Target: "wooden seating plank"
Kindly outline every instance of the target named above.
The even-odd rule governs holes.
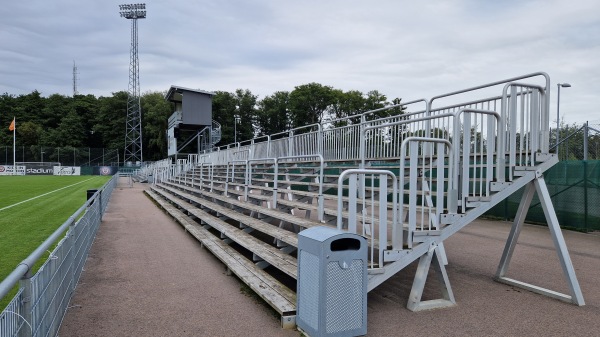
[[[235,274],[264,300],[280,314],[284,316],[296,315],[296,294],[263,270],[257,267],[236,251],[215,237],[200,225],[196,223],[182,212],[166,202],[162,200],[160,196],[151,191],[145,193],[155,201],[181,225],[197,239],[220,260]]]
[[[170,196],[160,190],[152,189],[157,193],[175,203],[234,241],[255,254],[267,262],[295,279],[297,278],[297,260],[293,257],[286,254],[274,247],[254,237],[240,229],[234,227],[220,219],[214,217],[209,214],[182,200],[173,200],[174,195]],[[231,209],[229,212],[233,212]]]
[[[223,206],[214,203],[208,200],[180,191],[187,198],[203,205],[204,207],[209,208],[216,212],[226,214],[231,218],[268,235],[274,238],[284,242],[292,246],[297,247],[297,236],[292,232],[272,225],[238,212],[231,212],[231,210]],[[157,185],[162,188],[170,189],[170,187],[164,185]],[[182,185],[177,187],[183,187]]]
[[[257,214],[261,214],[293,224],[303,228],[310,228],[316,226],[322,226],[323,224],[309,219],[299,218],[291,214],[286,213],[273,209],[266,208],[222,195],[181,185],[165,182],[162,184],[170,184],[175,187],[188,190],[202,195],[206,198],[211,198],[225,202],[247,210],[256,212]]]

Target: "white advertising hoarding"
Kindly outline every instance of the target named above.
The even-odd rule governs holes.
[[[53,174],[55,175],[68,176],[77,176],[81,175],[81,169],[80,167],[66,166],[54,166],[53,169]]]
[[[0,175],[13,175],[14,173],[14,169],[13,165],[0,165]],[[26,170],[26,166],[16,166],[16,174],[14,175],[25,175]]]

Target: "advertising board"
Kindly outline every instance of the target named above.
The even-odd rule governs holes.
[[[26,166],[26,175],[53,175],[54,171],[53,166],[56,164],[52,163],[27,163]]]
[[[81,167],[67,166],[54,166],[53,169],[53,175],[70,176],[77,176],[81,175]]]
[[[12,165],[0,165],[0,175],[25,175],[26,167],[24,166],[16,166],[16,174],[14,174],[14,166]]]
[[[97,167],[93,167],[93,175],[102,175],[107,176],[116,174],[118,170],[118,167],[110,166],[99,166]]]

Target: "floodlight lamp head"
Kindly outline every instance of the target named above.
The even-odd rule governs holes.
[[[561,83],[560,86],[563,87],[570,87],[572,86],[568,83]]]
[[[120,16],[125,18],[128,19],[141,19],[146,18],[146,10],[145,4],[122,4],[124,5],[119,5],[120,12]]]

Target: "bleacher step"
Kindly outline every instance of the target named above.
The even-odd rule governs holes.
[[[227,237],[258,256],[268,263],[295,279],[297,278],[297,261],[295,257],[290,256],[245,232],[241,229],[235,227],[197,208],[193,205],[182,200],[174,200],[175,195],[170,196],[163,192],[153,187],[153,191],[160,194],[163,197],[176,204],[195,216],[206,224],[214,228]],[[235,212],[229,209],[226,214]]]
[[[162,184],[157,186],[166,190],[169,190],[176,193],[180,193],[188,199],[200,204],[204,207],[223,214],[227,213],[229,218],[244,224],[257,230],[267,234],[272,237],[297,248],[297,238],[295,234],[291,232],[272,225],[238,212],[233,212],[228,208],[214,203],[210,201],[182,191],[178,191]]]
[[[281,315],[281,320],[284,327],[291,328],[295,325],[296,305],[296,294],[280,282],[263,270],[259,268],[239,253],[216,237],[211,233],[200,225],[196,223],[181,211],[168,203],[154,192],[146,190],[146,194],[150,197],[157,203],[191,234],[199,241],[220,260],[238,277],[275,310]]]

